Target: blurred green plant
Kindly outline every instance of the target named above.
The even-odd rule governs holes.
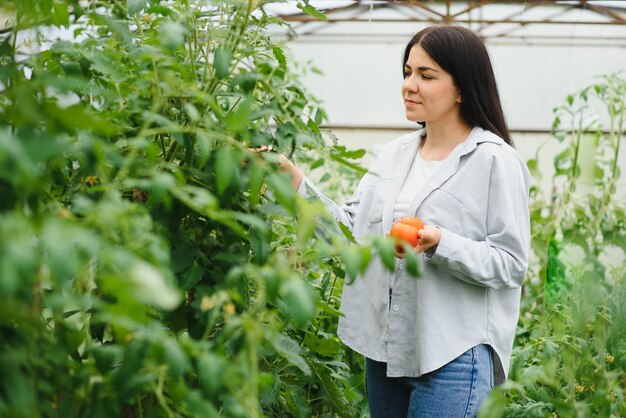
[[[370,247],[346,247],[346,238],[336,227],[316,237],[320,224],[334,225],[319,203],[296,196],[289,178],[277,171],[275,153],[249,152],[250,148],[268,145],[307,164],[355,179],[362,151],[349,151],[333,142],[319,127],[326,113],[303,87],[282,45],[269,38],[273,27],[286,25],[281,19],[267,15],[262,6],[270,1],[244,0],[181,1],[137,0],[98,2],[23,0],[3,4],[5,13],[14,14],[13,26],[0,35],[0,367],[0,416],[15,417],[333,416],[348,417],[364,413],[362,360],[345,351],[335,334],[339,295],[346,270],[354,276],[368,264]],[[331,193],[348,186],[327,176],[320,179]],[[323,14],[304,1],[298,3],[303,11],[319,17]],[[64,40],[50,39],[63,28]]]
[[[481,410],[480,417],[626,417],[626,275],[625,194],[618,188],[620,147],[624,131],[626,81],[618,74],[613,74],[567,98],[565,104],[555,109],[553,137],[565,147],[554,159],[553,189],[547,195],[537,185],[531,188],[531,222],[533,255],[525,287],[509,379],[503,386],[496,388]],[[535,178],[541,178],[538,169],[539,149],[535,158],[527,162]],[[601,123],[605,115],[609,126]]]

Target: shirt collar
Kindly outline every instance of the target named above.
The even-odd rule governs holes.
[[[482,129],[481,127],[475,126],[470,133],[464,142],[464,148],[468,152],[474,149],[479,143],[486,142],[495,143],[501,145],[505,143],[504,140],[493,133],[487,130]],[[420,141],[425,136],[426,132],[425,128],[421,128],[412,135],[407,136],[404,141],[405,144],[409,143],[417,139]]]

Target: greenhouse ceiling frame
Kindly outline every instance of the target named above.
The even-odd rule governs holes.
[[[326,15],[328,20],[322,21],[304,13],[278,14],[281,18],[292,24],[294,32],[287,35],[291,38],[312,35],[320,35],[320,31],[328,25],[344,22],[379,22],[396,23],[419,22],[423,23],[473,25],[472,29],[487,41],[497,38],[523,40],[527,42],[534,40],[551,41],[572,41],[577,40],[570,36],[547,35],[533,36],[527,33],[519,34],[519,30],[534,25],[571,25],[622,26],[626,25],[626,1],[623,7],[606,6],[614,2],[609,2],[582,0],[576,1],[556,1],[538,0],[516,1],[479,0],[469,1],[435,0],[392,0],[386,1],[356,0],[349,5],[327,8],[320,8]],[[494,5],[524,6],[507,16],[495,19],[484,18],[488,7]],[[593,46],[603,46],[602,42],[610,40],[614,46],[617,41],[619,46],[626,47],[626,37],[600,37],[580,36],[578,40],[601,42]],[[371,11],[384,9],[394,11],[398,17],[373,17]],[[573,10],[587,11],[585,18],[575,20],[562,17]],[[541,18],[530,19],[526,16],[530,10],[534,11],[542,6],[547,13]],[[497,32],[487,34],[487,29]],[[459,10],[459,4],[464,6]]]

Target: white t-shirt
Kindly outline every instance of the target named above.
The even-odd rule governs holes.
[[[430,177],[441,165],[446,160],[422,160],[420,153],[419,148],[414,159],[409,172],[398,195],[394,209],[394,220],[415,215],[408,212],[418,190],[422,188]]]

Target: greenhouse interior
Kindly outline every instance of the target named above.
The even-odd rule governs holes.
[[[555,108],[562,105],[567,96],[594,83],[603,75],[621,72],[626,68],[626,3],[618,1],[515,1],[511,2],[489,1],[323,1],[311,3],[327,12],[328,19],[321,21],[301,13],[295,4],[276,4],[267,10],[282,16],[293,28],[284,35],[289,50],[296,61],[318,68],[322,74],[309,73],[305,83],[322,102],[329,116],[326,126],[348,147],[371,149],[416,128],[404,118],[399,79],[402,54],[408,38],[430,24],[458,24],[474,30],[485,40],[492,60],[505,113],[516,147],[529,160],[550,137]],[[549,143],[543,152],[558,153],[558,145]],[[546,170],[553,162],[546,157]]]
[[[468,0],[0,0],[0,418],[292,417],[315,418],[510,417],[626,417],[626,151],[626,1]]]

